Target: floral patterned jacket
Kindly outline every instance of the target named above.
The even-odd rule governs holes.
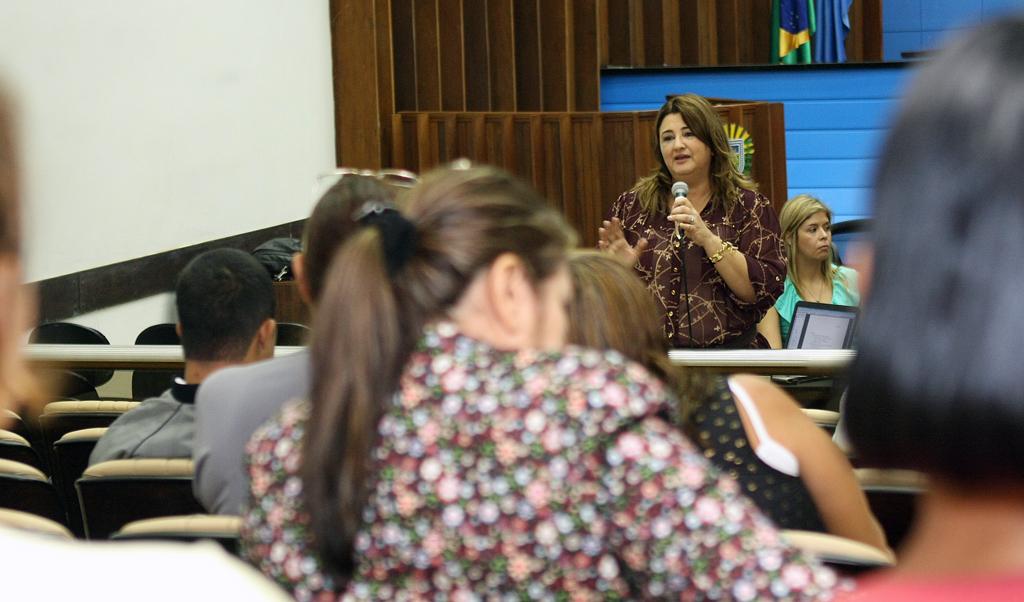
[[[295,402],[255,434],[248,447],[253,505],[244,518],[243,554],[300,600],[344,599],[569,600],[644,598],[706,599],[826,599],[836,582],[835,574],[787,546],[771,523],[739,492],[735,481],[714,469],[688,440],[662,418],[674,401],[656,379],[618,354],[571,347],[559,353],[502,352],[458,333],[450,323],[428,327],[404,374],[400,391],[379,424],[380,441],[374,456],[378,469],[356,546],[357,574],[343,586],[325,575],[309,543],[308,518],[302,503],[300,446],[309,409],[308,403]]]

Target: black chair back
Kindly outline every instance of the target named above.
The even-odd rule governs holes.
[[[35,514],[66,525],[65,511],[60,502],[56,489],[41,471],[25,464],[7,460],[0,460],[0,507]]]
[[[0,459],[6,459],[22,463],[38,469],[43,472],[47,472],[47,468],[36,451],[22,435],[6,430],[0,429]]]
[[[53,479],[68,515],[67,523],[72,532],[80,538],[85,536],[83,520],[75,484],[89,465],[89,458],[100,437],[105,433],[106,428],[92,428],[69,432],[53,443]]]
[[[29,343],[36,344],[95,344],[110,345],[109,340],[98,330],[85,326],[68,322],[52,322],[39,325],[30,334]],[[113,377],[113,370],[87,369],[79,369],[74,371],[84,377],[92,387],[96,388],[108,382]],[[63,392],[57,392],[60,397],[77,397]]]
[[[276,346],[304,346],[307,344],[311,331],[307,326],[298,323],[282,322],[277,324]]]
[[[132,374],[132,398],[136,400],[142,400],[158,396],[171,386],[172,380],[176,377],[183,377],[183,370],[134,370]],[[180,345],[180,338],[177,333],[175,323],[163,323],[150,326],[139,333],[135,340],[135,345]]]
[[[89,539],[105,539],[129,522],[149,518],[187,514],[199,514],[206,511],[192,494],[192,460],[152,459],[107,461],[88,467],[76,484],[86,535]]]

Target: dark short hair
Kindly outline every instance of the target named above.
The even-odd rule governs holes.
[[[208,251],[194,258],[179,274],[176,290],[176,302],[181,331],[182,346],[186,360],[215,361],[238,361],[244,357],[253,338],[263,322],[275,314],[275,302],[272,281],[267,272],[255,258],[241,250],[224,248]]]
[[[306,224],[303,235],[303,258],[306,280],[314,303],[318,300],[323,289],[328,267],[336,252],[349,237],[361,225],[353,218],[357,210],[368,201],[392,202],[396,190],[373,176],[346,174],[321,197]]]
[[[975,30],[955,42],[921,70],[888,137],[876,181],[875,254],[872,287],[864,310],[859,351],[852,371],[847,410],[848,430],[859,457],[869,465],[918,469],[958,483],[984,483],[1019,480],[1024,476],[1024,381],[1019,357],[1024,329],[1024,281],[1018,264],[1024,255],[1024,172],[1019,165],[1024,149],[1024,18],[1002,19]]]

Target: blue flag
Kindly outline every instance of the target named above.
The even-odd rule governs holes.
[[[816,0],[817,30],[813,39],[813,60],[817,63],[832,63],[847,62],[845,45],[847,36],[850,30],[849,11],[854,0]]]

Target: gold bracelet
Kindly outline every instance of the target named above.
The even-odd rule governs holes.
[[[721,249],[715,253],[709,256],[709,258],[712,264],[715,264],[722,260],[727,254],[738,249],[730,242],[724,241]]]

